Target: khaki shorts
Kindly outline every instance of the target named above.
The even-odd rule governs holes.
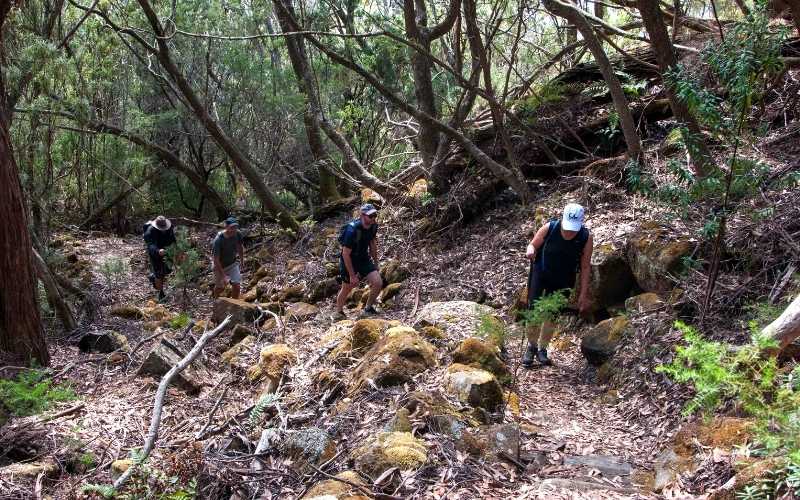
[[[224,288],[227,282],[234,284],[241,284],[241,276],[239,263],[237,262],[227,267],[223,268],[221,275],[215,272],[214,274],[215,280],[215,286],[219,288]]]

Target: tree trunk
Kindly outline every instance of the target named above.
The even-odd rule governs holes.
[[[782,351],[795,340],[800,337],[800,294],[794,300],[784,311],[780,316],[762,330],[763,334],[767,335],[777,341],[779,345],[779,352]]]
[[[662,74],[677,66],[677,60],[658,3],[650,0],[638,0],[638,8],[656,56],[660,70]],[[691,136],[691,144],[689,148],[690,157],[695,174],[699,177],[704,177],[708,172],[711,162],[711,157],[702,135],[699,125],[686,106],[676,95],[673,86],[665,84],[665,89],[674,115],[679,123],[685,124]]]
[[[8,123],[7,97],[4,76],[0,70],[0,212],[3,216],[3,222],[0,226],[0,272],[6,282],[0,289],[0,351],[12,358],[26,362],[35,361],[46,367],[50,362],[41,322],[36,294],[37,286],[33,264],[32,246],[20,179],[11,144]],[[0,31],[11,7],[11,2],[3,1],[0,5]],[[0,39],[0,53],[4,50]]]
[[[642,160],[642,148],[640,139],[636,131],[636,126],[622,87],[598,38],[589,22],[580,10],[568,0],[564,1],[558,0],[543,0],[543,4],[547,10],[556,15],[564,18],[569,22],[574,24],[583,37],[587,47],[591,52],[608,87],[616,110],[620,118],[620,122],[625,140],[627,145],[628,155],[631,160],[638,162]]]
[[[65,300],[49,268],[44,260],[35,249],[32,249],[34,261],[38,276],[45,289],[48,301],[55,312],[65,331],[70,332],[77,328],[77,323],[68,304]]]
[[[791,16],[798,34],[800,34],[800,0],[784,0],[787,5],[788,5]]]
[[[159,170],[155,170],[136,184],[124,189],[115,197],[103,206],[96,210],[81,223],[81,227],[87,228],[98,221],[105,213],[113,208],[124,200],[134,191],[143,186],[158,174]]]
[[[278,220],[283,227],[295,230],[299,229],[299,224],[265,183],[259,171],[212,117],[180,70],[172,59],[168,43],[168,39],[156,14],[147,0],[138,0],[140,5],[156,37],[157,48],[155,52],[161,66],[168,73],[194,113],[221,149],[225,151],[228,156],[236,167],[248,181],[267,212]]]

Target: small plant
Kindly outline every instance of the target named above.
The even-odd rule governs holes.
[[[172,280],[176,287],[182,289],[184,304],[187,300],[187,290],[190,283],[196,278],[201,266],[201,260],[200,253],[192,244],[188,237],[188,231],[184,228],[180,227],[175,231],[176,243],[167,249],[167,256],[172,261],[174,271],[172,276]]]
[[[495,315],[486,313],[479,315],[478,335],[488,340],[498,346],[502,346],[505,340],[507,333],[507,329],[505,323]]]
[[[0,402],[13,414],[17,416],[27,416],[37,414],[47,410],[53,403],[72,400],[76,398],[74,391],[66,384],[53,385],[51,380],[45,378],[44,373],[38,370],[26,370],[18,375],[15,380],[0,380]]]
[[[531,90],[531,95],[519,101],[519,110],[521,115],[530,116],[534,115],[538,108],[546,104],[562,102],[565,98],[565,89],[562,84],[555,82],[549,82]]]
[[[420,201],[422,206],[426,206],[430,204],[435,201],[435,197],[432,193],[425,191],[420,197]]]
[[[85,494],[95,494],[107,499],[115,498],[115,490],[112,485],[108,485],[89,483],[81,487],[81,492]]]
[[[129,271],[129,266],[122,258],[116,257],[109,257],[102,261],[98,267],[98,271],[102,274],[109,288],[116,287]]]
[[[560,292],[554,292],[543,296],[535,301],[531,309],[522,312],[523,320],[523,324],[527,327],[535,327],[540,326],[545,323],[555,323],[558,319],[562,310],[568,305],[568,299],[566,295]]]
[[[190,322],[190,317],[184,311],[177,315],[177,316],[170,320],[169,324],[172,329],[179,330],[187,327]]]
[[[280,398],[280,396],[276,394],[266,394],[260,397],[260,398],[254,406],[249,415],[248,422],[251,428],[256,427],[260,421],[266,408],[277,402]]]

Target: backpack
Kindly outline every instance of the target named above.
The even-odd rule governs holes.
[[[362,238],[363,228],[359,227],[358,224],[359,221],[351,221],[345,224],[341,227],[339,235],[337,239],[340,245],[344,245],[345,241],[345,235],[347,231],[348,227],[352,226],[356,231],[356,245],[357,247]]]
[[[142,229],[143,238],[144,238],[148,230],[151,226],[150,221],[148,221],[143,224]]]

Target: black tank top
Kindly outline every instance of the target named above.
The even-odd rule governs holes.
[[[561,233],[561,221],[555,221],[543,246],[538,255],[537,264],[547,282],[557,289],[573,287],[584,247],[588,239],[588,230],[584,227],[570,240],[564,239]]]

